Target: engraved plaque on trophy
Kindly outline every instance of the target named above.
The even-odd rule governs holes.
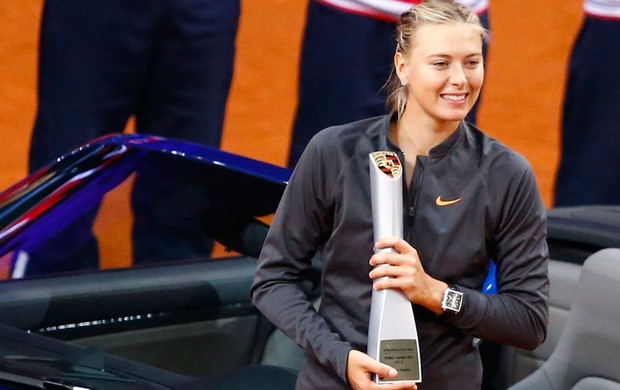
[[[417,331],[411,303],[404,293],[400,290],[386,289],[379,291],[373,289],[371,304],[367,352],[369,356],[396,369],[398,373],[398,378],[373,378],[378,383],[387,383],[406,380],[410,381],[421,382],[421,366]],[[397,153],[386,151],[380,151],[369,154],[370,176],[374,241],[390,236],[402,238],[403,234],[403,194],[402,167]],[[393,251],[392,247],[375,251]]]

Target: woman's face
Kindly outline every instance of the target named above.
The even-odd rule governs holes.
[[[413,38],[412,49],[405,58],[398,52],[395,57],[395,66],[400,80],[408,85],[408,99],[405,115],[418,118],[427,118],[439,124],[462,120],[472,108],[478,97],[483,83],[484,73],[482,50],[482,41],[480,30],[473,25],[464,23],[436,25],[427,24],[420,27]]]

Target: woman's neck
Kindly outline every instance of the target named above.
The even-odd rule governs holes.
[[[410,186],[416,165],[417,156],[428,156],[431,149],[445,141],[458,127],[460,121],[452,122],[445,122],[441,124],[434,121],[430,121],[426,123],[414,120],[414,118],[407,118],[406,113],[397,121],[392,123],[390,127],[389,136],[392,141],[404,154],[405,159],[404,164],[406,173],[405,178],[408,187]]]
[[[419,120],[420,116],[413,117],[405,112],[390,130],[390,137],[395,144],[406,154],[415,156],[420,155],[427,156],[432,148],[444,142],[458,127],[460,121],[440,122],[432,120]]]

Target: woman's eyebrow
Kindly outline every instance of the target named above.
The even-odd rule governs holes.
[[[437,53],[436,53],[426,56],[426,58],[445,58],[450,59],[456,57],[454,56],[449,54]],[[465,55],[465,58],[475,57],[482,56],[482,52],[474,52],[476,53],[472,53]]]

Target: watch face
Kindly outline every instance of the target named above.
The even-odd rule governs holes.
[[[460,311],[462,305],[463,293],[461,292],[450,289],[447,289],[444,295],[444,298],[442,303],[442,307],[444,311],[448,310],[456,313]]]
[[[453,291],[449,291],[446,298],[446,306],[454,310],[460,310],[462,298],[462,294]]]

